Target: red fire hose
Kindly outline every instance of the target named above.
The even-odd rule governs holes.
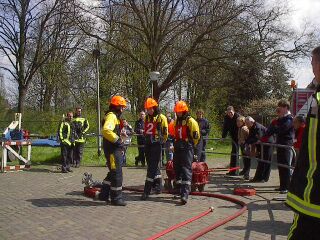
[[[244,202],[232,197],[226,195],[209,193],[199,192],[193,192],[189,194],[192,195],[201,196],[212,197],[217,198],[232,202],[241,206],[243,207],[235,213],[231,215],[226,218],[222,219],[203,229],[197,232],[186,238],[187,240],[196,239],[214,229],[236,218],[241,215],[247,210],[247,206]],[[152,240],[157,239],[166,234],[177,229],[194,221],[207,215],[214,210],[210,209],[204,212],[185,221],[177,224],[166,229],[146,239],[147,240]],[[128,191],[143,192],[143,190],[138,189],[130,187],[124,187],[123,189]],[[164,190],[164,193],[171,193],[167,191],[165,192]]]
[[[181,227],[194,221],[207,215],[212,212],[213,212],[214,207],[210,207],[209,210],[206,211],[198,215],[186,220],[186,221],[176,224],[168,228],[163,231],[156,234],[146,239],[147,240],[152,240],[157,239],[164,235]]]
[[[233,172],[241,168],[239,167],[234,167],[232,168],[211,168],[207,171],[211,172],[224,171],[226,171]]]
[[[205,228],[204,228],[188,237],[184,240],[193,240],[198,238],[220,226],[238,217],[244,213],[247,209],[247,205],[244,202],[232,197],[225,195],[208,193],[192,192],[191,195],[213,197],[221,199],[235,203],[243,207],[235,213],[231,215],[226,218],[220,220]]]

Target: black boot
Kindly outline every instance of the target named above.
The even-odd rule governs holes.
[[[140,199],[144,201],[148,199],[149,195],[145,193],[143,193]]]
[[[188,200],[187,197],[183,196],[181,198],[181,204],[184,205],[186,204]]]
[[[118,206],[126,206],[127,204],[123,199],[119,199],[117,200],[113,200],[111,201],[111,205]]]
[[[147,199],[149,196],[154,183],[155,182],[145,181],[144,192],[141,197],[141,200],[147,200]]]
[[[154,194],[161,194],[162,190],[162,178],[158,178],[154,180]]]
[[[110,185],[104,184],[102,184],[101,189],[101,191],[97,197],[100,201],[107,201],[107,202],[109,201],[110,191]]]

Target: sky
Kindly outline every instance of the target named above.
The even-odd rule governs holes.
[[[290,8],[292,10],[291,15],[289,18],[289,24],[290,24],[299,31],[304,23],[307,22],[312,25],[316,25],[320,26],[320,18],[319,14],[320,6],[320,0],[287,0]],[[295,63],[289,65],[289,70],[292,75],[292,79],[296,80],[298,84],[298,87],[302,88],[306,87],[313,77],[312,69],[310,64],[311,58],[305,58],[307,59],[302,59]],[[2,65],[9,66],[7,61],[0,55],[0,64]],[[273,1],[276,5],[277,2],[282,0],[266,0],[267,3],[273,4]],[[6,73],[5,78],[8,78],[8,75]],[[9,81],[5,81],[6,86]]]
[[[289,20],[293,27],[298,28],[296,29],[301,30],[301,26],[306,22],[311,25],[316,26],[320,26],[320,18],[319,14],[320,6],[320,0],[288,0],[290,6],[293,12],[291,14],[290,20]],[[311,62],[311,56],[310,58],[301,60],[297,63],[291,65],[289,69],[292,75],[293,79],[298,82],[298,87],[303,88],[307,86],[311,81],[313,79],[313,75],[310,62]]]

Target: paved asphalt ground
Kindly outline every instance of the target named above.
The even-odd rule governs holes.
[[[132,192],[123,192],[128,205],[124,207],[115,207],[83,196],[83,187],[81,180],[84,172],[92,172],[94,180],[101,180],[105,177],[106,169],[102,167],[82,167],[75,169],[73,173],[65,174],[61,173],[53,166],[37,166],[28,171],[4,173],[0,173],[0,204],[1,208],[0,221],[0,240],[11,239],[35,240],[40,239],[50,240],[57,239],[61,240],[108,239],[144,239],[171,226],[194,216],[206,210],[211,206],[215,208],[214,212],[199,220],[164,236],[160,239],[183,239],[195,232],[211,224],[236,212],[240,208],[236,204],[226,201],[214,198],[191,196],[187,205],[181,207],[176,199],[167,194],[152,195],[149,201],[140,201],[140,194]],[[246,197],[234,196],[248,204],[248,211],[238,218],[208,233],[199,239],[231,240],[242,239],[286,239],[294,214],[280,201],[271,200],[280,195],[273,189],[279,186],[278,170],[273,168],[270,181],[266,183],[250,184],[256,187],[257,196]],[[240,178],[228,178],[224,177],[225,172],[215,172],[210,175],[210,183],[206,185],[205,191],[215,193],[231,195],[234,187],[238,185],[249,185]],[[146,168],[124,167],[124,185],[142,188],[146,173]],[[209,161],[209,167],[222,166],[227,163],[223,161]],[[250,175],[255,174],[253,168]]]

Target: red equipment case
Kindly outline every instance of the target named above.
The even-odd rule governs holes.
[[[201,193],[204,189],[206,183],[207,184],[208,183],[209,173],[208,165],[204,162],[193,162],[192,165],[192,178],[191,191],[195,191],[198,189]],[[175,174],[173,165],[173,161],[168,161],[166,165],[166,173],[168,178],[165,179],[165,186],[164,184],[165,189],[171,190],[176,187],[175,186]]]

